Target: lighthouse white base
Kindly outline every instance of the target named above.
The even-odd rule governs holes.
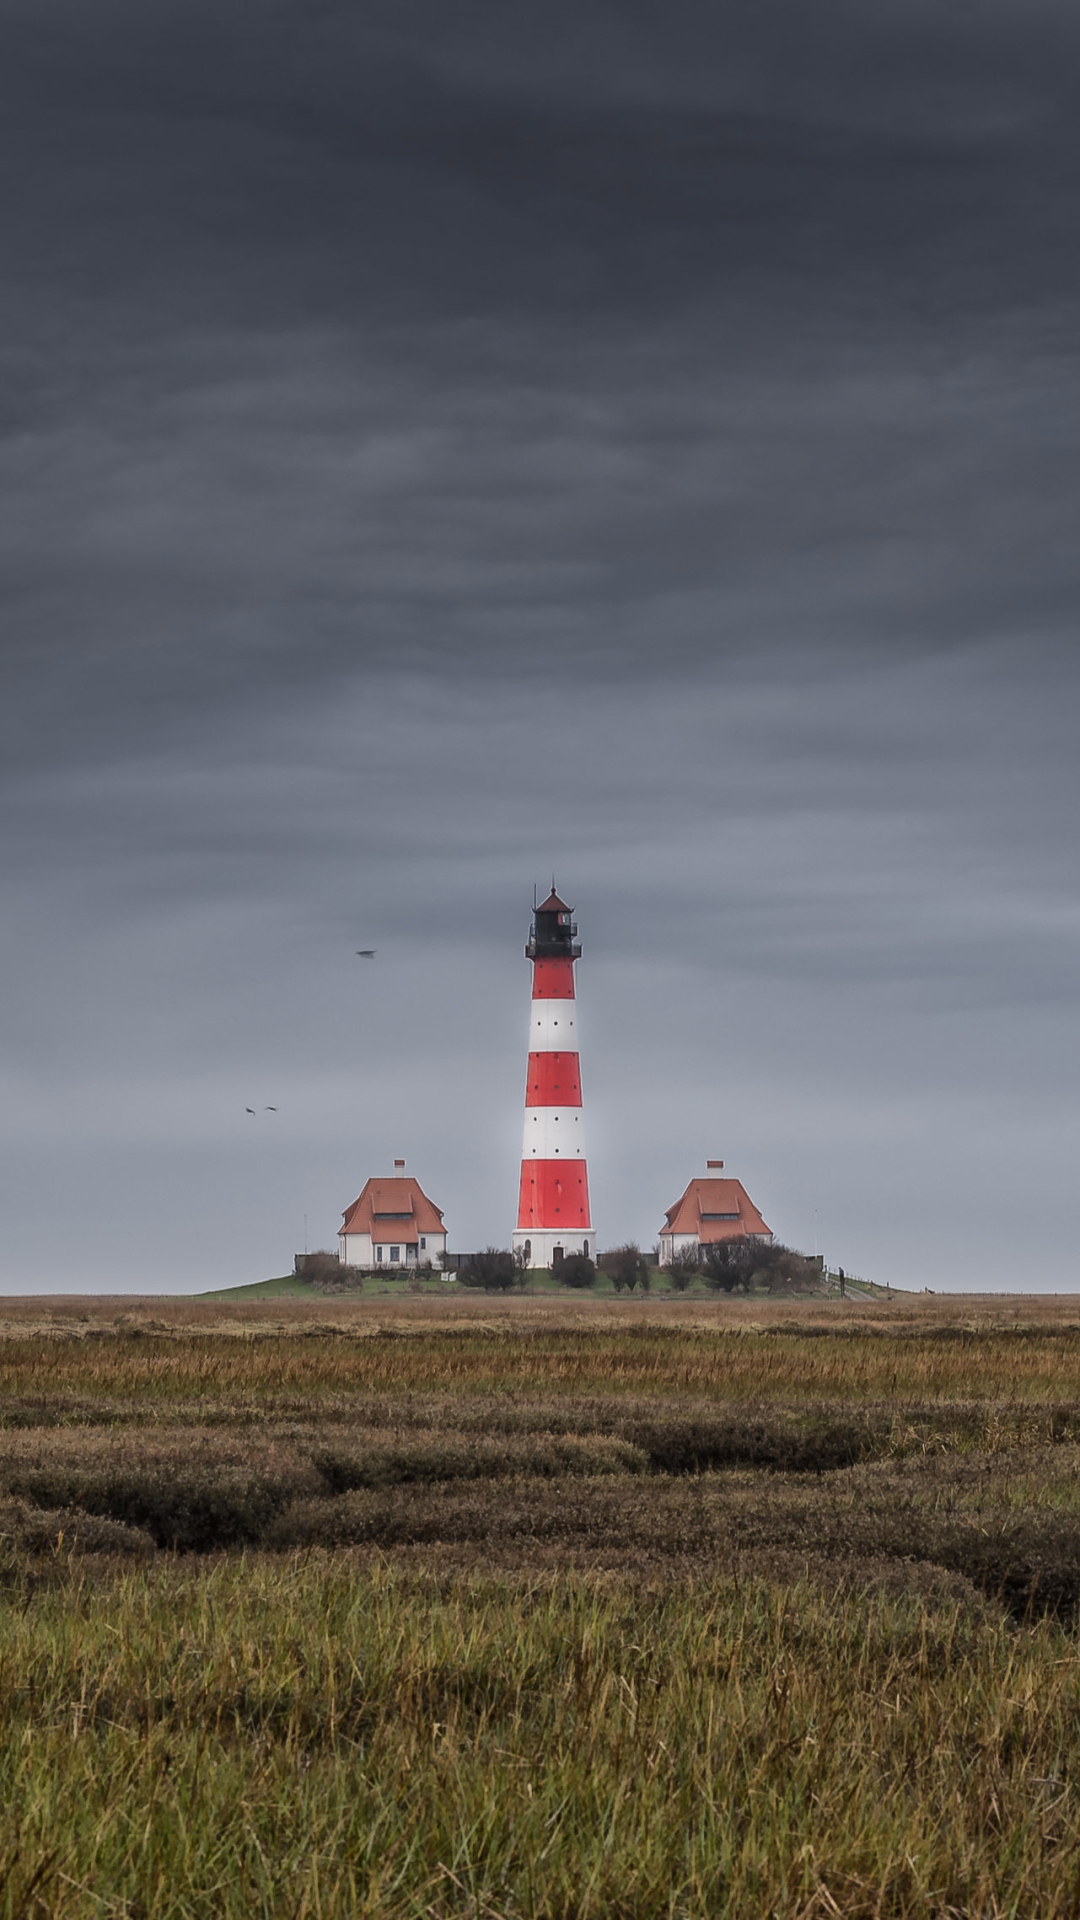
[[[552,1268],[557,1266],[558,1258],[580,1253],[595,1260],[597,1242],[592,1229],[562,1232],[555,1230],[521,1229],[514,1232],[512,1242],[514,1253],[523,1253],[526,1269]],[[556,1248],[561,1250],[557,1257]]]

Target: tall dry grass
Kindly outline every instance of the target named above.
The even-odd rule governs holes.
[[[62,1321],[30,1334],[11,1331],[0,1342],[0,1404],[10,1420],[42,1409],[51,1417],[140,1405],[166,1412],[173,1406],[221,1404],[235,1416],[274,1404],[297,1407],[373,1396],[507,1394],[647,1394],[743,1401],[930,1402],[941,1400],[1071,1400],[1080,1398],[1080,1326],[924,1326],[908,1323],[794,1325],[782,1319],[757,1328],[745,1322],[679,1325],[598,1319],[574,1329],[532,1320],[490,1328],[481,1323],[373,1327],[366,1320],[277,1324],[264,1315],[240,1332],[139,1323],[76,1332]]]
[[[379,1916],[381,1920],[483,1915],[548,1920],[676,1920],[676,1916],[981,1916],[1074,1914],[1080,1873],[1078,1665],[1075,1642],[1050,1624],[1018,1633],[948,1597],[835,1594],[813,1584],[721,1579],[662,1584],[572,1576],[430,1576],[320,1556],[144,1570],[113,1581],[58,1586],[5,1613],[0,1655],[0,1853],[7,1863],[0,1912],[81,1920],[83,1916]]]

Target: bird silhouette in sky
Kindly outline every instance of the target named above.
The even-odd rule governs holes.
[[[275,1106],[269,1105],[264,1107],[264,1111],[277,1112],[278,1110]]]
[[[254,1117],[255,1113],[255,1110],[247,1106],[245,1109],[246,1112]]]
[[[377,950],[371,949],[366,949],[364,950],[356,950],[357,953],[357,957],[374,958]]]

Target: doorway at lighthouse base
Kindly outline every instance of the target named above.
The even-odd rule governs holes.
[[[531,1234],[518,1231],[513,1235],[513,1249],[522,1255],[524,1266],[528,1270],[556,1269],[563,1258],[582,1253],[586,1258],[595,1258],[596,1238],[590,1233],[586,1235],[538,1230]]]

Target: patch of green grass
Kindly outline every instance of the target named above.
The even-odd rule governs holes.
[[[311,1285],[301,1280],[293,1273],[261,1281],[212,1291],[192,1296],[200,1300],[250,1300],[288,1297],[315,1300],[319,1297]]]

